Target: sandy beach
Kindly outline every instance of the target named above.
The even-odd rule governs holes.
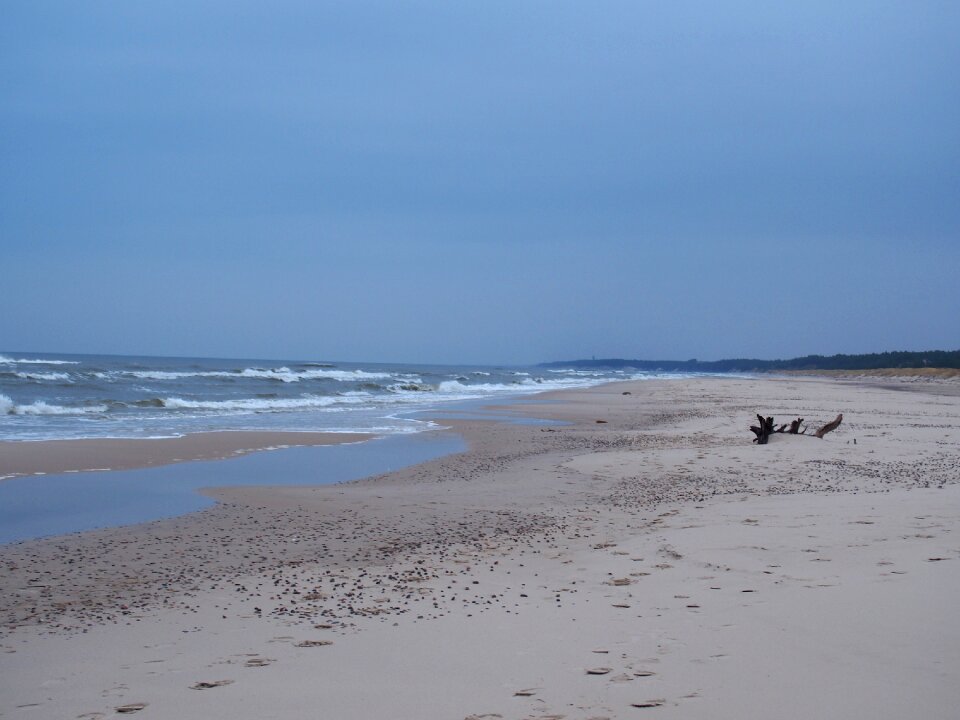
[[[0,718],[203,718],[482,719],[599,720],[603,718],[954,718],[960,705],[960,626],[954,606],[960,591],[960,394],[956,380],[856,382],[806,377],[749,379],[729,377],[628,382],[546,394],[499,412],[566,421],[566,426],[442,420],[467,440],[469,450],[385,475],[339,485],[216,488],[206,491],[220,502],[209,510],[151,523],[0,546]],[[843,412],[843,425],[822,439],[780,434],[758,447],[748,429],[759,412],[785,422],[802,416],[810,432]],[[277,438],[242,438],[237,451],[280,444]],[[133,462],[160,440],[119,448]],[[16,473],[45,471],[26,459]],[[92,457],[96,468],[117,464]]]

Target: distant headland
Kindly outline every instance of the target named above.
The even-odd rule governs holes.
[[[894,369],[912,369],[937,368],[960,369],[960,350],[949,351],[932,350],[920,352],[903,351],[852,355],[839,354],[830,356],[812,355],[785,360],[737,359],[727,359],[712,361],[684,360],[600,359],[596,358],[542,363],[538,367],[553,368],[575,368],[632,369],[644,371],[728,373],[745,372],[815,371],[860,371]]]

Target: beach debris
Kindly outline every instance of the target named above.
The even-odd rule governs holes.
[[[609,667],[596,667],[585,670],[588,675],[604,675],[610,673],[613,669]]]
[[[297,645],[294,646],[303,648],[316,647],[332,645],[334,641],[326,640],[305,640],[295,644]]]
[[[750,430],[756,435],[754,442],[760,445],[767,444],[769,437],[774,431],[774,420],[772,416],[764,418],[761,414],[757,414],[759,426],[750,426]]]
[[[605,584],[616,586],[626,586],[632,584],[637,581],[630,579],[632,578],[616,578],[612,579]]]
[[[823,426],[814,433],[815,437],[822,439],[824,435],[839,427],[843,419],[842,412],[832,421]]]
[[[234,680],[224,679],[225,680],[207,681],[202,681],[190,686],[191,689],[198,690],[210,689],[228,685],[234,683]]]
[[[132,703],[126,705],[120,706],[115,708],[115,712],[121,714],[129,714],[137,712],[147,707],[148,703]]]
[[[799,417],[787,424],[782,424],[775,428],[773,416],[764,416],[757,414],[759,425],[751,425],[750,430],[756,435],[754,442],[758,444],[767,444],[771,434],[778,433],[798,435],[806,434],[806,428],[803,424],[804,419]],[[842,412],[832,421],[824,425],[813,433],[813,436],[822,439],[824,435],[839,427],[843,419]]]

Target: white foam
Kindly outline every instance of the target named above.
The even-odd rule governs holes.
[[[16,372],[15,375],[22,379],[27,379],[43,381],[68,381],[70,378],[67,373],[61,373],[51,372],[47,373],[41,372],[37,372],[33,373],[29,372]]]
[[[81,415],[95,413],[103,413],[107,411],[107,407],[103,405],[76,407],[71,407],[49,404],[43,401],[36,401],[27,405],[17,405],[8,397],[0,394],[0,415],[18,415],[22,416],[29,415]]]
[[[396,376],[390,373],[355,370],[350,371],[342,370],[316,369],[314,370],[302,371],[298,373],[301,378],[308,379],[323,378],[346,382],[362,380],[389,379]]]
[[[269,399],[245,398],[217,401],[206,400],[202,401],[173,397],[162,399],[162,405],[169,409],[181,409],[223,411],[263,412],[328,407],[338,401],[338,397],[308,395],[298,398],[273,398]]]
[[[485,383],[471,384],[467,385],[457,380],[442,381],[437,387],[437,391],[443,393],[474,395],[481,394],[481,395],[497,393],[521,392],[525,390],[545,390],[544,384],[532,379],[525,379],[514,383],[507,384]]]
[[[55,365],[74,365],[81,363],[78,361],[53,360],[45,359],[10,358],[5,356],[0,356],[0,364],[32,364]]]
[[[96,373],[97,377],[108,380],[125,377],[133,377],[145,380],[177,380],[194,377],[263,379],[291,383],[315,379],[327,379],[345,382],[352,382],[364,380],[389,379],[395,377],[392,373],[371,372],[359,370],[335,370],[310,368],[312,369],[296,371],[285,366],[277,368],[248,368],[238,371],[162,371],[158,370],[101,372]]]

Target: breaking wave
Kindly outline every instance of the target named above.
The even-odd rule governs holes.
[[[69,381],[70,377],[68,373],[46,372],[15,372],[15,376],[22,379],[41,381]]]
[[[226,400],[193,400],[175,397],[159,399],[160,406],[169,409],[200,410],[227,412],[233,411],[258,412],[285,411],[303,409],[328,407],[345,399],[337,396],[321,396],[310,395],[297,398],[241,398]]]
[[[73,407],[49,404],[43,401],[36,401],[30,404],[15,404],[10,397],[0,394],[0,415],[73,415],[100,414],[108,411],[107,405],[77,406]]]
[[[95,375],[104,380],[121,380],[125,378],[160,381],[173,380],[181,380],[187,378],[260,379],[290,383],[308,380],[331,380],[345,382],[394,378],[394,374],[359,370],[338,370],[322,368],[314,368],[303,370],[293,370],[286,366],[277,368],[247,368],[235,371],[165,371],[157,370],[100,372]]]
[[[0,364],[30,364],[53,365],[76,365],[81,363],[78,361],[55,360],[45,359],[11,358],[0,355]]]

